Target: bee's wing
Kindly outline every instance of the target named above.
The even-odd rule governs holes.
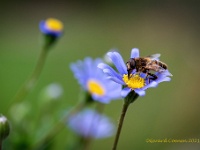
[[[162,55],[160,54],[153,54],[146,57],[153,59],[154,60],[159,60],[159,57]]]
[[[148,63],[146,67],[151,70],[153,70],[159,72],[164,72],[166,70],[160,66],[156,64],[150,63]]]

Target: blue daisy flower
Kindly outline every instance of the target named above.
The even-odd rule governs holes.
[[[155,74],[158,78],[155,80],[153,80],[149,81],[149,78],[147,78],[145,73],[140,73],[139,75],[136,71],[136,69],[132,71],[131,78],[128,78],[128,73],[126,65],[121,55],[117,52],[108,52],[107,54],[112,61],[118,71],[117,73],[113,68],[108,65],[104,63],[101,63],[97,66],[101,69],[102,69],[105,74],[107,74],[108,78],[109,78],[117,83],[118,83],[124,86],[124,87],[121,92],[122,97],[126,97],[130,91],[131,92],[133,90],[140,96],[144,96],[145,94],[145,90],[152,87],[156,87],[159,83],[166,81],[170,81],[172,79],[168,76],[171,76],[171,73],[167,70],[166,70],[162,72],[156,72]],[[139,57],[139,49],[135,48],[133,48],[131,52],[131,57],[129,58],[135,58]]]
[[[84,109],[84,110],[76,114],[71,116],[68,120],[68,126],[74,131],[78,134],[84,137],[91,137],[96,138],[96,139],[109,137],[113,135],[115,131],[115,127],[108,117],[105,116],[91,109]]]
[[[70,67],[73,72],[75,77],[84,90],[90,93],[93,99],[102,103],[108,103],[112,100],[121,98],[120,91],[121,93],[122,85],[119,84],[111,80],[107,79],[107,77],[103,72],[102,70],[97,67],[98,64],[104,62],[100,59],[98,59],[92,60],[94,59],[88,57],[83,60],[85,61],[77,61],[77,63],[72,63],[70,66]]]
[[[58,20],[53,18],[50,18],[46,20],[42,20],[39,25],[41,32],[46,35],[50,35],[56,37],[62,36],[61,35],[63,31],[63,24],[62,22]]]

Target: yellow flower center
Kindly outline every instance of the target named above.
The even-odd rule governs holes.
[[[144,87],[145,85],[145,80],[138,75],[135,75],[131,74],[129,79],[127,74],[124,74],[123,76],[123,80],[129,88],[133,89],[140,88]]]
[[[50,18],[46,20],[46,24],[47,28],[48,28],[53,31],[62,31],[63,29],[63,23],[60,21],[56,19]]]
[[[89,80],[87,84],[88,90],[91,94],[95,94],[101,96],[105,94],[105,90],[104,89],[99,83],[94,80]]]

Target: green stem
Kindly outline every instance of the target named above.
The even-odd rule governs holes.
[[[112,150],[116,150],[117,148],[117,146],[120,135],[123,124],[124,119],[129,105],[131,103],[128,103],[124,102],[121,114],[120,119],[118,125],[117,133],[116,134],[115,139]]]
[[[70,150],[88,150],[89,148],[88,143],[91,143],[87,141],[91,139],[89,138],[84,137],[82,136],[78,136],[76,142],[74,143],[73,144],[70,148]]]
[[[11,101],[8,106],[9,108],[9,105],[10,107],[13,103],[22,101],[28,94],[33,88],[37,82],[41,73],[42,70],[44,66],[48,51],[49,46],[44,46],[44,47],[41,52],[37,63],[36,66],[31,75],[21,88],[19,90],[15,96]],[[7,109],[6,111],[8,111],[8,108]]]
[[[2,140],[0,140],[0,150],[2,150]]]
[[[130,104],[134,102],[138,97],[138,94],[134,92],[136,91],[133,90],[125,97],[124,102],[121,113],[120,119],[118,125],[118,127],[114,142],[112,150],[116,150],[117,149],[117,145],[119,140],[120,135],[124,120],[127,110]]]
[[[92,142],[92,137],[86,137],[88,138],[84,138],[84,141],[82,150],[89,150],[91,142]]]

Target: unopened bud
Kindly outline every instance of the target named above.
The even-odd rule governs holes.
[[[45,42],[44,40],[45,44],[44,42],[45,45],[44,46],[48,47],[52,45],[58,38],[59,37],[63,34],[63,30],[64,26],[62,22],[61,21],[54,18],[48,18],[50,19],[42,20],[39,25],[41,31],[45,36]]]
[[[6,117],[2,115],[0,115],[0,141],[3,141],[9,134],[10,130],[10,126],[8,121]]]

